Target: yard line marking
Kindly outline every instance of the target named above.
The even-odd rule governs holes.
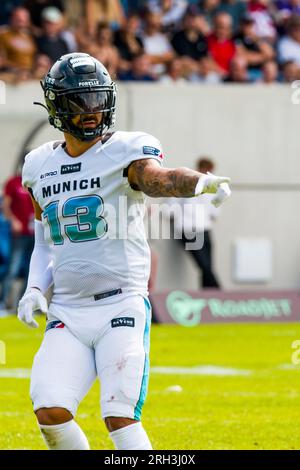
[[[15,368],[11,369],[5,368],[0,368],[0,378],[9,378],[26,379],[30,378],[31,370],[32,369],[20,368]]]
[[[178,374],[183,375],[195,375],[218,376],[248,376],[252,374],[252,371],[249,370],[237,369],[227,367],[208,365],[203,366],[189,367],[152,367],[151,372],[159,374],[172,375]]]
[[[290,370],[294,371],[295,370],[299,370],[300,372],[300,365],[290,363],[286,363],[284,364],[280,364],[277,368],[277,369],[282,370]]]
[[[150,371],[154,374],[169,375],[191,375],[214,376],[224,377],[225,376],[249,376],[255,373],[251,370],[248,370],[228,367],[209,365],[204,365],[200,366],[188,367],[166,366],[162,366],[152,367]],[[30,379],[31,369],[21,368],[11,368],[9,369],[4,367],[0,369],[0,378]],[[282,364],[275,367],[275,369],[285,371],[283,370],[290,371],[300,370],[300,365],[286,364]]]
[[[248,376],[252,374],[252,371],[248,370],[238,369],[218,366],[208,365],[203,366],[189,367],[152,367],[151,372],[155,374],[170,375],[193,375],[216,376]],[[12,369],[0,368],[0,378],[9,378],[26,379],[30,378],[30,374],[31,370],[27,369],[16,368]]]

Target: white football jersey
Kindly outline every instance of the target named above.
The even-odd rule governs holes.
[[[53,258],[53,304],[86,305],[104,297],[106,293],[113,291],[146,295],[150,268],[149,248],[146,237],[143,221],[145,202],[145,194],[131,188],[128,182],[126,170],[132,161],[149,158],[162,162],[162,150],[159,141],[149,134],[138,132],[126,132],[116,131],[104,143],[98,142],[83,154],[75,158],[68,155],[61,142],[49,142],[30,152],[26,157],[23,169],[23,185],[28,188],[43,211],[42,218],[45,234],[45,239],[52,248]]]

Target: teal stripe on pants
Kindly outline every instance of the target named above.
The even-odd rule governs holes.
[[[146,397],[148,388],[150,363],[149,359],[150,341],[150,336],[151,314],[151,307],[150,303],[148,299],[144,299],[145,306],[146,312],[146,319],[144,333],[143,342],[145,354],[145,360],[144,364],[143,377],[140,392],[139,399],[135,407],[134,414],[134,419],[139,421],[141,418],[142,407],[143,407]]]

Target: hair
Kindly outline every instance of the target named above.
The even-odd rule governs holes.
[[[208,157],[206,156],[204,157],[200,157],[197,161],[197,169],[201,172],[205,173],[213,171],[215,164],[214,166],[214,162]]]
[[[97,24],[96,34],[98,35],[103,29],[107,29],[111,30],[111,28],[109,22],[105,21],[99,21]]]
[[[287,31],[290,33],[296,29],[298,29],[300,26],[300,20],[299,16],[295,15],[292,15],[289,19],[287,25]]]
[[[283,62],[282,62],[280,66],[280,69],[283,70],[285,70],[283,69],[287,67],[287,66],[295,64],[296,63],[292,60],[287,60]]]

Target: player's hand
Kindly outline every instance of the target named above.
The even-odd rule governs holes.
[[[230,197],[231,193],[230,187],[229,187],[228,183],[221,183],[214,197],[211,201],[211,202],[215,207],[219,207],[226,199]]]
[[[47,300],[39,289],[35,288],[29,288],[25,293],[21,299],[19,303],[18,310],[18,319],[27,325],[32,328],[38,328],[39,324],[35,320],[33,315],[35,311],[39,311],[46,314],[48,310]]]
[[[195,197],[206,193],[211,194],[215,194],[215,196],[212,200],[212,204],[218,207],[230,196],[231,192],[229,185],[230,181],[231,181],[229,177],[222,177],[216,176],[209,172],[206,174],[201,176],[195,190]]]
[[[223,183],[230,183],[231,179],[228,177],[220,177],[208,172],[205,176],[206,176],[204,184],[203,193],[211,193],[215,194]]]

